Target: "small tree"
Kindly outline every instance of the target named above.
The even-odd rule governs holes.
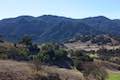
[[[71,55],[72,59],[74,63],[74,67],[75,67],[79,70],[83,69],[82,68],[81,66],[80,68],[81,64],[82,64],[86,62],[93,62],[93,58],[92,58],[89,56],[88,56],[86,51],[82,50],[78,50],[74,51]]]
[[[27,36],[26,37],[25,35],[19,43],[26,45],[26,46],[31,45],[32,45],[32,41],[31,37]]]
[[[29,52],[26,48],[18,48],[12,47],[14,48],[10,48],[7,52],[8,58],[10,59],[22,61],[20,60],[28,60]]]

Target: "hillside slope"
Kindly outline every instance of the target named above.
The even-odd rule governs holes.
[[[34,77],[35,73],[34,75],[35,72],[33,67],[31,67],[32,65],[28,63],[22,62],[11,61],[5,60],[0,60],[0,80],[36,80],[34,79],[35,75]],[[82,73],[81,73],[77,71],[60,68],[54,67],[43,66],[45,67],[42,67],[42,71],[39,72],[40,75],[44,75],[49,73],[53,74],[52,73],[60,74],[59,75],[62,80],[65,80],[67,78],[69,80],[84,80]],[[42,73],[43,72],[45,73]]]

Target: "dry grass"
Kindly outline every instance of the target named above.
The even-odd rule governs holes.
[[[88,42],[85,43],[78,41],[79,42],[67,43],[64,45],[70,49],[77,50],[77,49],[82,50],[90,51],[91,50],[95,50],[96,51],[104,47],[105,48],[109,50],[114,49],[119,49],[120,47],[120,45],[113,46],[109,45],[99,45],[101,46],[94,44],[92,44]],[[89,45],[89,46],[88,47],[88,45]]]
[[[94,60],[95,63],[99,64],[109,70],[116,71],[118,71],[120,69],[120,65],[110,62],[106,61],[98,60]]]
[[[0,80],[32,80],[32,76],[30,75],[32,75],[31,71],[31,67],[30,69],[29,64],[25,63],[18,62],[12,61],[8,61],[0,60]]]
[[[84,80],[82,73],[78,72],[79,71],[65,69],[61,68],[54,67],[42,66],[41,70],[37,71],[32,68],[34,67],[30,67],[34,65],[29,64],[31,63],[19,62],[7,60],[0,60],[0,80],[36,80],[35,78],[36,74],[40,76],[44,76],[47,77],[49,73],[50,74],[58,74],[60,76],[61,80]],[[40,80],[42,79],[37,79]]]
[[[72,70],[61,68],[57,69],[59,68],[53,67],[46,67],[48,66],[44,67],[44,69],[42,69],[48,73],[55,73],[59,74],[61,79],[64,80],[84,80],[83,74],[76,70]]]

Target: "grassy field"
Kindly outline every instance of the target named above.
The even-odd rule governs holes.
[[[109,76],[107,80],[120,80],[120,72],[109,72]]]

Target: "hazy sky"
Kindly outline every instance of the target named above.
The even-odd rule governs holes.
[[[119,18],[120,20],[120,0],[0,0],[0,19],[6,18],[19,16],[21,15],[25,15],[40,16],[45,14],[49,14],[54,15],[63,16],[75,18],[79,18],[90,17],[95,16],[102,15],[106,16],[110,18]]]

